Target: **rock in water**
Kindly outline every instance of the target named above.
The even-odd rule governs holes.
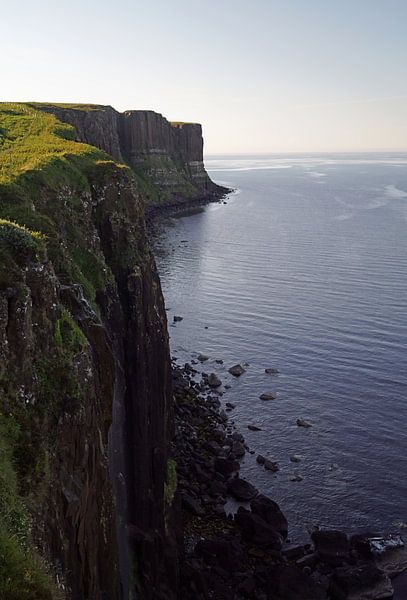
[[[237,377],[245,373],[245,369],[239,364],[236,364],[228,369],[228,372],[234,376]]]
[[[179,322],[183,320],[183,317],[181,316],[174,316],[173,319],[174,323],[177,322]]]
[[[197,357],[197,360],[201,362],[204,362],[208,360],[209,358],[209,356],[203,354],[199,354]]]
[[[265,459],[264,464],[265,469],[273,472],[277,472],[279,469],[278,463],[272,461],[268,459]]]
[[[211,373],[208,378],[207,381],[207,382],[209,386],[214,388],[218,387],[222,385],[222,381],[220,379],[215,373]]]
[[[312,424],[310,422],[303,419],[297,419],[296,424],[300,427],[308,428],[312,427]]]
[[[279,370],[275,368],[266,368],[265,371],[265,373],[270,374],[278,374],[279,372]]]
[[[264,393],[260,395],[260,399],[264,401],[273,400],[277,398],[277,394],[274,392],[270,392],[268,393]]]
[[[261,428],[251,424],[250,423],[247,427],[249,430],[254,431],[261,431]]]
[[[258,495],[258,491],[255,487],[245,480],[238,478],[233,478],[228,484],[227,490],[232,496],[238,500],[244,501],[248,501],[254,499]]]

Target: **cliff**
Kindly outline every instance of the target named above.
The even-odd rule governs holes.
[[[79,115],[75,130],[52,115],[24,104],[1,104],[0,115],[0,436],[2,477],[0,481],[0,553],[6,560],[0,567],[0,596],[10,600],[56,598],[110,600],[126,597],[175,599],[177,587],[177,549],[175,544],[173,499],[176,479],[169,452],[169,441],[172,435],[172,398],[166,317],[159,281],[146,237],[143,205],[144,183],[132,170],[96,148],[74,140],[87,137],[118,159],[122,158],[114,109],[70,110],[64,120]]]
[[[211,199],[222,196],[227,190],[211,181],[204,167],[202,129],[200,124],[179,122],[171,123],[160,114],[152,111],[130,110],[120,114],[110,106],[86,105],[67,105],[31,104],[34,108],[54,114],[61,121],[72,125],[75,129],[76,139],[101,149],[119,161],[125,162],[134,169],[144,182],[144,191],[147,203],[154,204]]]

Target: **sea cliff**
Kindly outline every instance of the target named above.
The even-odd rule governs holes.
[[[166,316],[159,281],[146,234],[144,215],[144,180],[120,160],[120,147],[116,145],[115,111],[97,109],[95,122],[89,117],[90,111],[74,109],[68,114],[78,116],[77,129],[60,121],[49,108],[44,112],[25,104],[4,104],[0,106],[0,430],[3,476],[0,488],[0,553],[6,562],[1,564],[0,596],[9,599],[39,598],[112,599],[126,597],[175,598],[177,593],[177,546],[175,542],[173,501],[175,482],[169,442],[172,436],[172,397]],[[98,144],[111,154],[77,141],[82,136]]]

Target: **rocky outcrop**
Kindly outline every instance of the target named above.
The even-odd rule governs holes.
[[[203,141],[201,125],[196,123],[170,122],[160,114],[153,111],[141,110],[131,110],[120,113],[109,106],[85,105],[68,105],[34,104],[35,107],[54,114],[62,121],[70,124],[75,128],[77,140],[98,147],[118,160],[127,162],[146,182],[145,195],[150,204],[180,202],[187,200],[210,199],[221,197],[227,190],[211,181],[205,169],[203,159]]]

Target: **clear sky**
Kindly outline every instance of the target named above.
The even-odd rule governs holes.
[[[118,109],[152,109],[172,120],[197,121],[203,123],[206,153],[259,153],[292,151],[407,150],[407,0],[142,0],[20,0],[16,2],[2,2],[0,26],[0,100],[108,103]]]

